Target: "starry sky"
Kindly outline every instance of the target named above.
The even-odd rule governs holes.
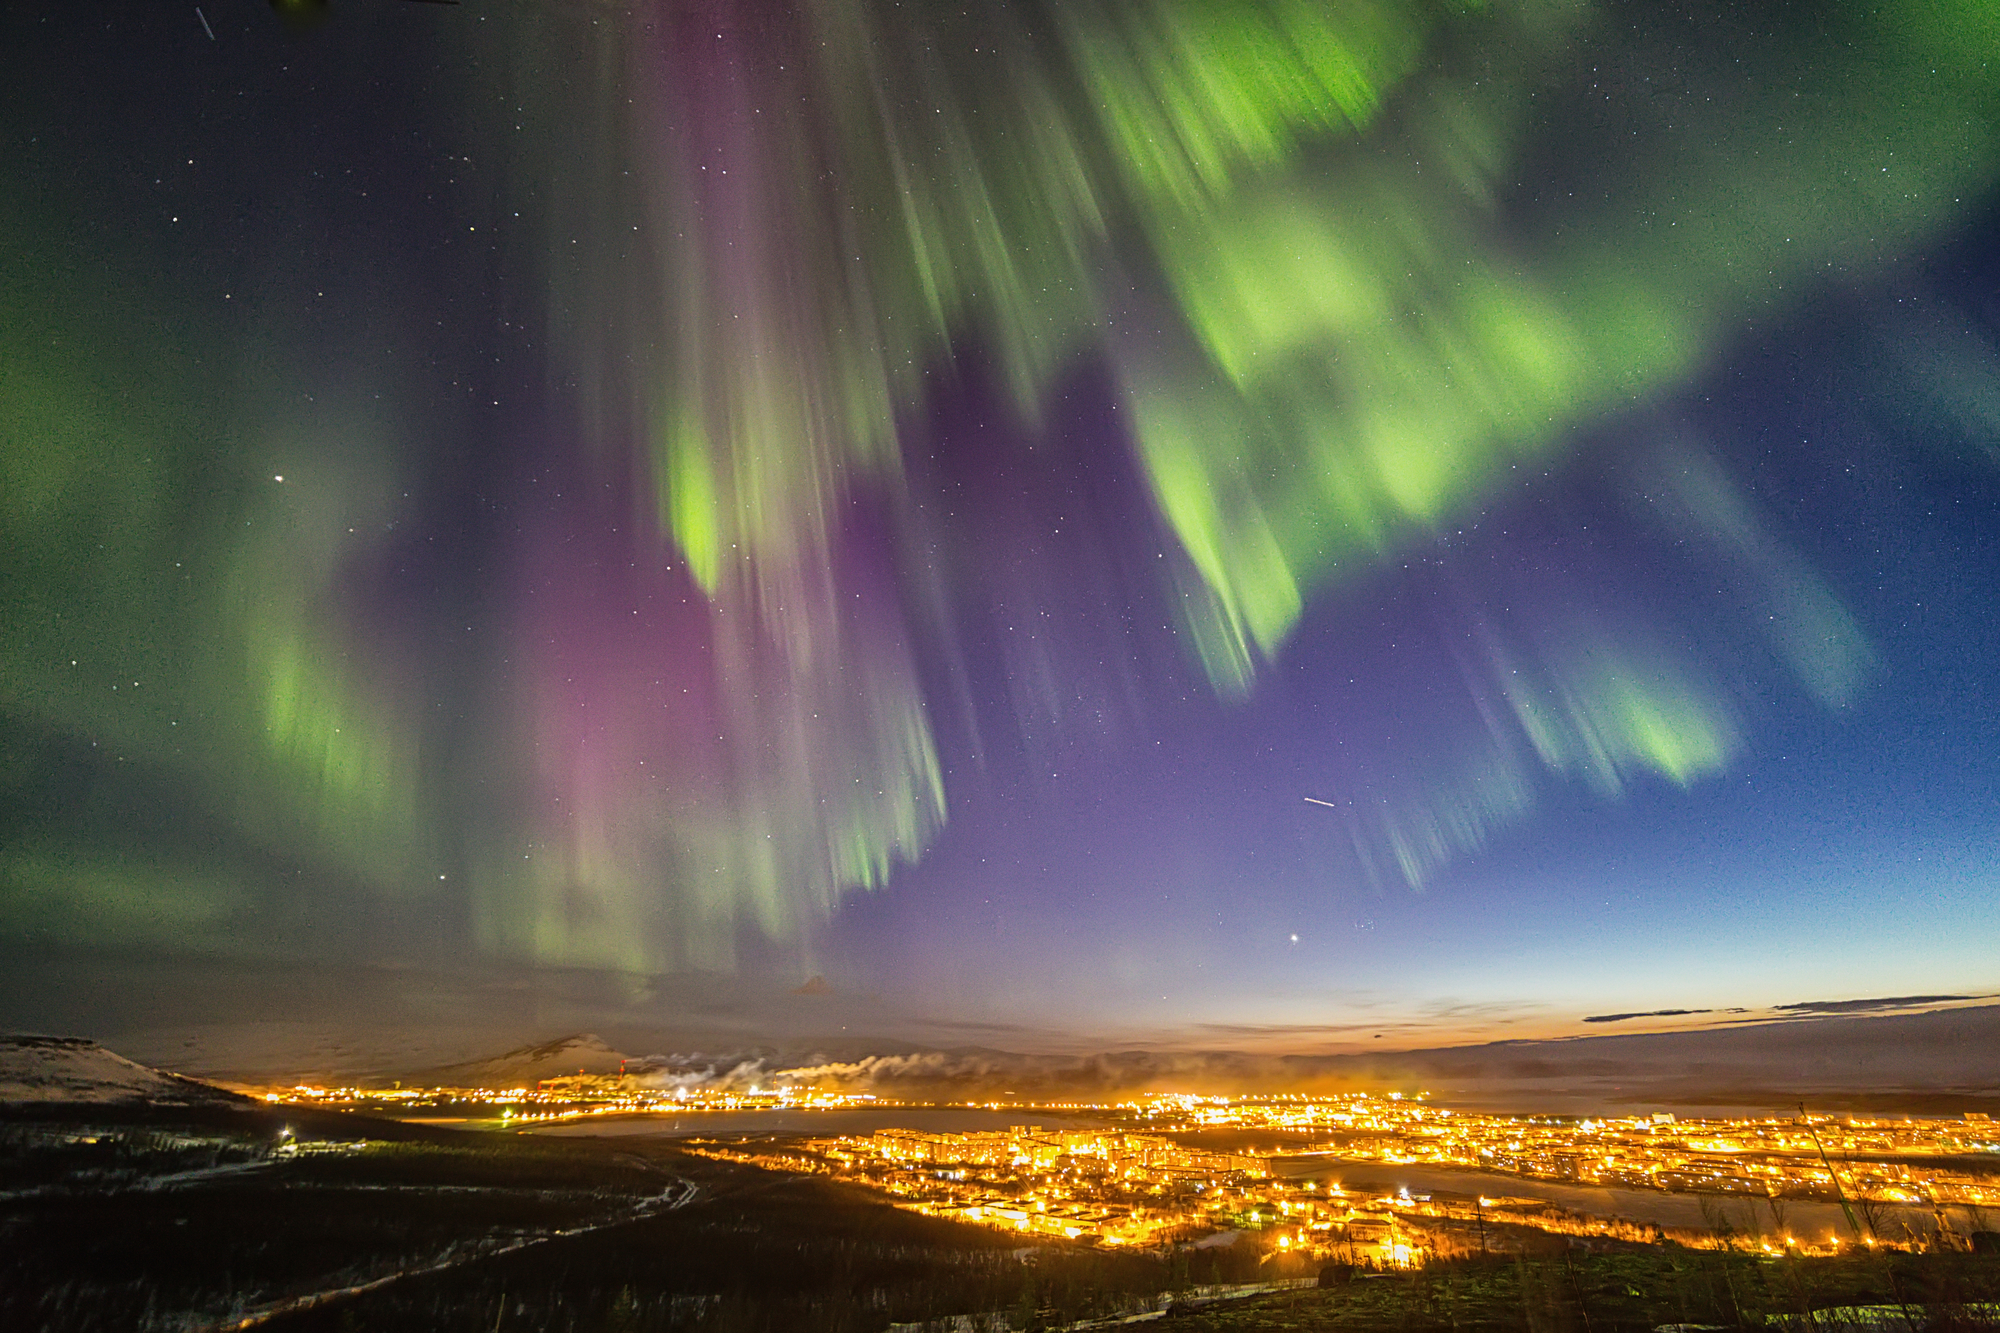
[[[746,1022],[1051,1047],[1099,1042],[1312,1050],[1575,1033],[1586,1016],[2000,989],[2000,13],[1983,0],[1773,5],[1506,0],[634,0],[213,0],[200,6],[12,5],[0,21],[0,669],[0,1022],[99,1021],[104,993],[234,975],[239,1012],[283,1016],[309,978],[396,977],[396,993],[542,985],[665,1029],[725,994]],[[319,982],[312,1004],[362,1013],[367,982]]]

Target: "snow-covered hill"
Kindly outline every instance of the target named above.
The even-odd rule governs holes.
[[[595,1034],[579,1033],[537,1045],[524,1046],[490,1058],[417,1072],[407,1076],[404,1081],[421,1085],[474,1088],[505,1088],[528,1087],[541,1080],[585,1073],[595,1075],[616,1075],[623,1072],[628,1056],[612,1048]]]
[[[193,1104],[243,1101],[234,1093],[135,1063],[84,1038],[25,1035],[0,1036],[0,1103],[114,1103]]]

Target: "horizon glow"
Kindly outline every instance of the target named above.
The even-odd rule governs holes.
[[[0,159],[0,728],[11,808],[0,843],[0,937],[9,951],[595,976],[631,1014],[660,1009],[671,977],[734,976],[772,1004],[809,977],[876,1000],[875,1024],[966,1022],[1177,1041],[1266,1024],[1467,1034],[1568,1031],[1582,1013],[1792,1002],[1818,968],[1844,996],[1991,986],[1995,543],[1994,204],[2000,173],[2000,14],[1967,0],[1798,20],[1634,5],[1142,0],[953,6],[709,3],[336,14],[314,30],[224,25],[191,75],[143,28],[108,39],[84,102],[46,71],[97,39],[72,21],[13,26],[21,131]],[[1796,955],[1746,977],[1776,931]]]

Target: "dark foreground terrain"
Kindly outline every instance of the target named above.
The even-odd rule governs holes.
[[[659,1140],[559,1139],[410,1126],[346,1115],[224,1109],[98,1107],[38,1115],[18,1108],[0,1120],[0,1330],[397,1328],[881,1330],[891,1323],[1004,1307],[1048,1323],[1080,1318],[1162,1290],[1172,1275],[1163,1261],[1049,1243],[1030,1245],[992,1231],[900,1212],[848,1186],[704,1159]],[[1205,1282],[1254,1279],[1258,1257],[1247,1248],[1180,1267]]]
[[[1249,1333],[1255,1331],[1516,1330],[1526,1333],[1620,1333],[1677,1326],[1683,1329],[1880,1329],[1888,1333],[1944,1333],[1948,1330],[2000,1330],[2000,1258],[1980,1255],[1868,1255],[1851,1258],[1771,1258],[1674,1248],[1461,1260],[1403,1273],[1355,1277],[1326,1289],[1285,1293],[1171,1313],[1154,1327],[1179,1333]]]
[[[1150,1326],[1176,1330],[1516,1330],[1526,1333],[1621,1333],[1672,1324],[1720,1328],[1878,1328],[1894,1333],[2000,1328],[2000,1255],[1946,1252],[1816,1259],[1629,1245],[1593,1252],[1548,1235],[1508,1256],[1472,1257],[1396,1275],[1327,1269],[1324,1287],[1196,1306],[1199,1286],[1315,1274],[1302,1257],[1266,1251],[1255,1238],[1169,1256],[1122,1254],[1051,1241],[1028,1245],[997,1232],[896,1211],[854,1187],[693,1156],[662,1139],[565,1139],[469,1132],[264,1108],[16,1108],[0,1120],[0,1330],[411,1329],[853,1331],[973,1314],[971,1328],[1050,1329],[1138,1308],[1171,1290],[1185,1295]]]

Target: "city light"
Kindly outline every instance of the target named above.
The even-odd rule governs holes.
[[[1971,1150],[1990,1129],[1978,1119],[1818,1119],[1812,1127],[1787,1119],[1686,1120],[1664,1113],[1618,1118],[1515,1117],[1453,1111],[1394,1096],[1239,1098],[1169,1095],[1088,1110],[1125,1122],[1122,1129],[1049,1129],[1032,1122],[994,1131],[943,1134],[891,1127],[866,1136],[697,1142],[696,1152],[786,1171],[826,1174],[868,1185],[913,1211],[1018,1231],[1122,1245],[1163,1245],[1217,1229],[1274,1230],[1276,1247],[1380,1267],[1419,1265],[1430,1256],[1441,1224],[1478,1230],[1505,1224],[1582,1236],[1806,1253],[1837,1253],[1838,1236],[1816,1244],[1786,1232],[1780,1245],[1721,1227],[1669,1227],[1577,1212],[1540,1199],[1415,1192],[1407,1185],[1370,1197],[1300,1176],[1299,1167],[1378,1164],[1471,1169],[1566,1185],[1607,1186],[1710,1199],[1736,1197],[1752,1201],[1858,1201],[1976,1209],[2000,1203],[1994,1178],[1938,1164]],[[1191,1133],[1216,1130],[1283,1133],[1284,1147],[1240,1152],[1209,1151],[1184,1142]],[[1813,1139],[1813,1131],[1842,1154],[1837,1181]],[[1859,1238],[1870,1247],[1913,1240],[1872,1234]]]

